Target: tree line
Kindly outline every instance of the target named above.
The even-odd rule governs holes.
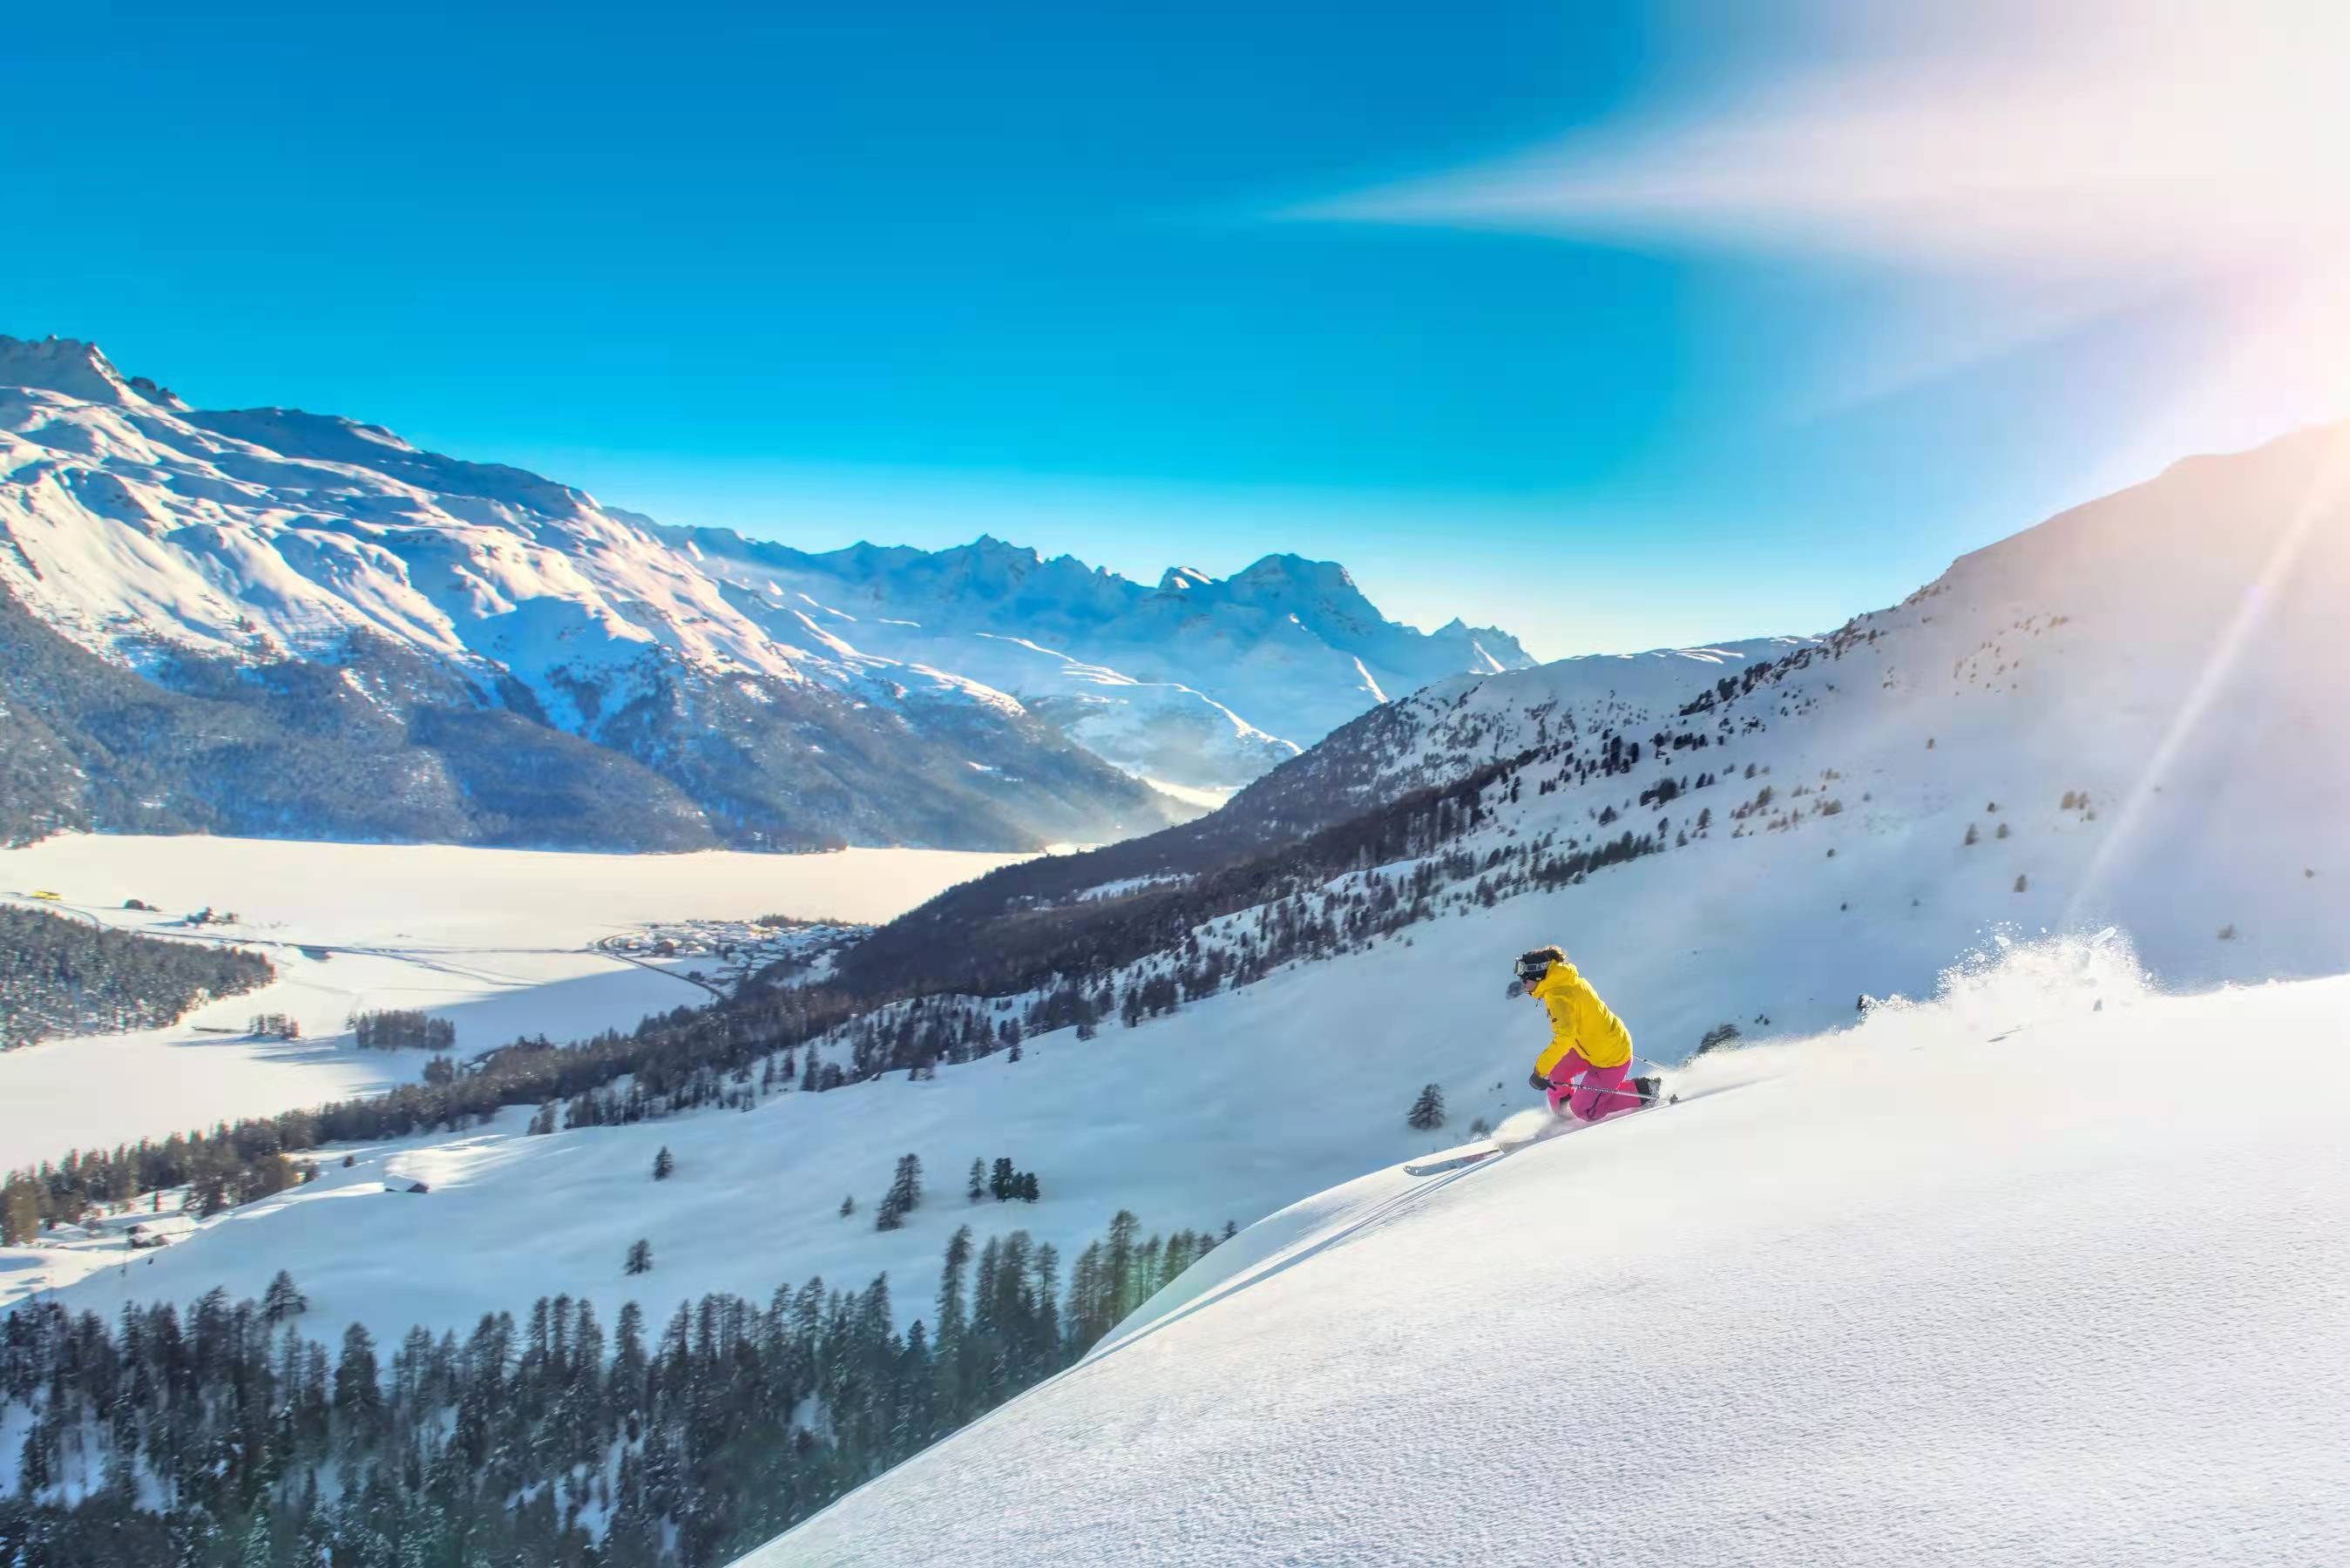
[[[155,1028],[172,1023],[200,1002],[257,989],[274,979],[274,969],[261,954],[228,947],[161,939],[18,907],[0,907],[0,1049],[15,1048],[56,1036]]]
[[[421,1010],[389,1009],[352,1012],[348,1021],[359,1048],[388,1050],[412,1049],[444,1052],[454,1048],[455,1030],[452,1021],[433,1016]]]
[[[1122,1318],[1218,1243],[1206,1231],[1142,1237],[1135,1215],[1121,1210],[1062,1278],[1057,1251],[1017,1230],[976,1247],[967,1224],[949,1240],[931,1314],[899,1332],[886,1273],[852,1291],[816,1280],[777,1289],[764,1304],[723,1293],[680,1304],[658,1331],[633,1302],[608,1327],[586,1299],[540,1297],[524,1314],[485,1314],[466,1337],[417,1327],[389,1347],[355,1324],[333,1350],[298,1332],[307,1300],[283,1273],[259,1303],[215,1290],[186,1307],[127,1304],[115,1323],[47,1303],[13,1311],[0,1325],[0,1415],[20,1428],[15,1497],[0,1501],[0,1561],[16,1568],[95,1568],[131,1563],[197,1568],[696,1568],[728,1561],[1085,1355]]]

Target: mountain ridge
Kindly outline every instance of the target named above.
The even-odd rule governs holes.
[[[1272,552],[1224,579],[1183,566],[1167,567],[1155,588],[1066,555],[1053,556],[985,535],[972,544],[931,551],[860,544],[815,552],[719,527],[661,527],[659,532],[747,591],[796,598],[859,629],[858,645],[892,656],[963,669],[1024,699],[1084,695],[1100,702],[1104,686],[1153,687],[1173,698],[1189,692],[1279,743],[1274,757],[1292,753],[1376,703],[1458,671],[1526,668],[1535,662],[1513,635],[1495,628],[1471,628],[1457,618],[1431,634],[1385,619],[1339,564]],[[1171,783],[1232,789],[1260,774],[1265,765],[1253,752],[1221,765],[1211,755]],[[970,637],[1008,638],[1031,651],[1025,658],[970,647]],[[1126,679],[1071,674],[1061,663]]]
[[[153,713],[192,713],[174,697],[244,705],[242,761],[161,745],[145,770],[159,805],[128,813],[86,770],[63,816],[78,826],[442,836],[451,841],[679,846],[674,797],[696,818],[681,842],[800,848],[847,841],[1002,849],[1108,841],[1192,815],[1301,748],[1186,679],[1200,668],[1260,666],[1284,678],[1239,680],[1248,702],[1303,686],[1314,701],[1284,708],[1284,723],[1339,722],[1380,695],[1359,660],[1249,606],[1182,616],[1190,648],[1140,674],[1029,636],[1038,624],[1074,633],[1115,623],[1153,591],[1062,556],[1052,560],[990,536],[941,553],[860,545],[818,556],[718,530],[671,528],[523,469],[427,452],[379,424],[282,408],[202,411],[74,339],[0,339],[0,593],[68,643],[156,687]],[[346,801],[308,823],[283,789],[265,822],[167,768],[227,767],[254,788],[253,768],[328,779],[364,776],[411,748],[434,758],[412,776],[441,802],[419,817]],[[302,765],[304,718],[288,705],[295,666],[324,670],[378,711],[373,767]],[[1333,628],[1401,652],[1398,681],[1468,665],[1472,655],[1342,604]],[[608,776],[589,791],[619,816],[583,820],[529,809],[529,776],[574,792],[585,768]],[[53,646],[36,658],[51,678],[49,720],[74,728],[71,693],[111,687]],[[1341,567],[1270,567],[1241,593],[1319,610],[1274,581],[1347,582]],[[868,574],[861,610],[916,602],[931,625],[837,607]],[[488,777],[507,777],[496,813],[471,804]],[[120,757],[102,733],[75,742],[83,755]],[[1155,622],[1124,639],[1120,658],[1165,631]],[[789,566],[818,593],[785,591],[777,566]],[[451,772],[446,746],[489,748]],[[37,805],[5,826],[20,836],[42,817]],[[172,720],[189,746],[203,724]]]

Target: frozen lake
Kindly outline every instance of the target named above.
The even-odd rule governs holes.
[[[226,940],[267,952],[278,973],[270,987],[202,1006],[168,1029],[48,1041],[0,1055],[0,1169],[102,1146],[387,1089],[421,1074],[424,1052],[359,1052],[344,1025],[355,1009],[421,1008],[455,1023],[461,1056],[538,1033],[561,1042],[710,996],[681,972],[699,960],[628,960],[593,945],[656,922],[781,915],[878,923],[1019,856],[868,848],[806,857],[724,852],[635,856],[204,837],[72,835],[0,852],[0,898],[111,926],[190,940]],[[301,1024],[300,1041],[254,1040],[243,1032],[261,1012],[286,1012]],[[236,920],[191,928],[184,917],[206,907]],[[152,913],[124,909],[132,898],[158,907]]]

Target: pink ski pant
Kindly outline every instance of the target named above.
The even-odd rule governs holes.
[[[1614,1112],[1634,1108],[1640,1103],[1636,1092],[1622,1086],[1632,1067],[1630,1061],[1609,1067],[1594,1067],[1576,1051],[1571,1050],[1551,1069],[1548,1102],[1554,1113],[1570,1115],[1581,1120],[1594,1120]],[[1579,1085],[1575,1081],[1578,1073],[1582,1076]]]

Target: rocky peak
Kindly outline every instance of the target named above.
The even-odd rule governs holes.
[[[170,390],[143,377],[125,378],[94,343],[52,336],[36,341],[0,335],[0,384],[38,389],[57,392],[88,402],[119,407],[152,407],[177,412],[187,406]]]

